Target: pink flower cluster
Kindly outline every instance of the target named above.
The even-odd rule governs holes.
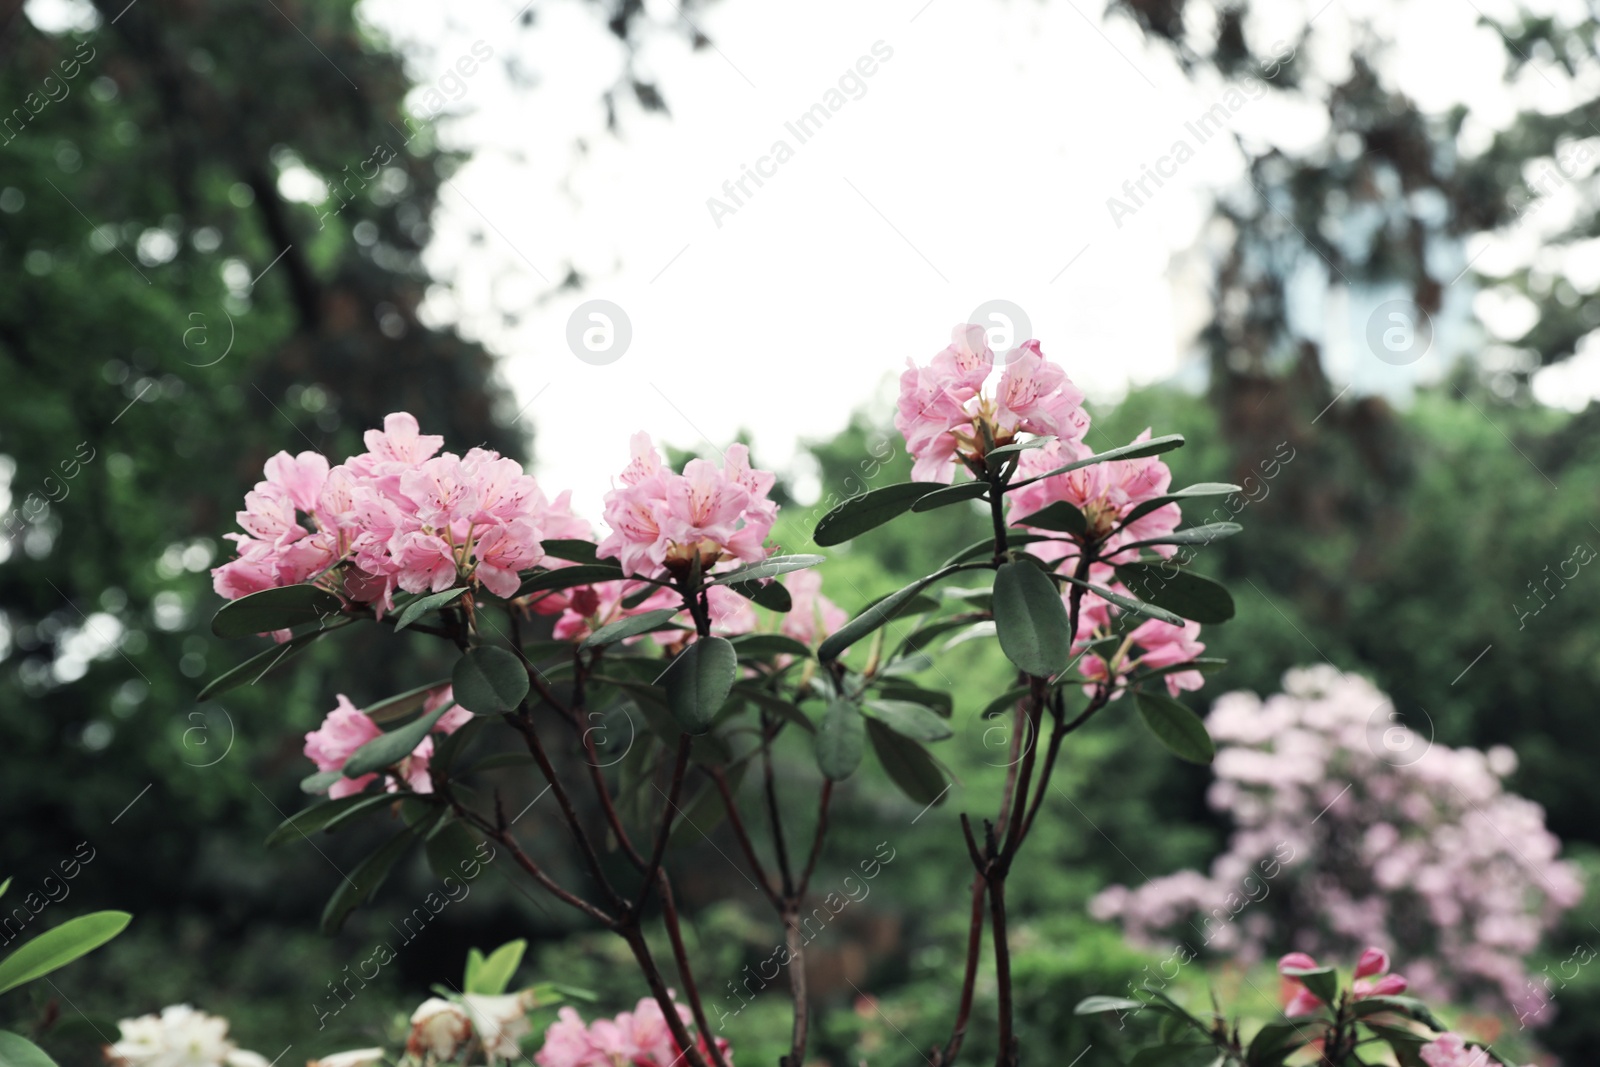
[[[547,1029],[542,1049],[532,1058],[539,1067],[676,1067],[683,1062],[683,1052],[674,1040],[663,1012],[654,998],[640,999],[633,1012],[622,1012],[612,1019],[602,1019],[586,1025],[575,1008],[562,1007],[556,1021]],[[726,1039],[715,1038],[717,1047],[731,1067],[732,1056]],[[677,1011],[685,1026],[692,1029],[691,1012],[679,1004]],[[701,1053],[709,1053],[705,1035],[695,1035]]]
[[[923,367],[910,360],[902,375],[895,424],[905,438],[914,460],[913,477],[918,480],[950,482],[958,458],[976,470],[983,470],[983,458],[991,449],[1011,442],[1020,433],[1052,436],[1074,444],[1088,432],[1089,417],[1082,407],[1083,395],[1060,367],[1044,357],[1038,340],[1029,340],[1006,355],[1004,369],[992,394],[983,391],[996,363],[982,327],[966,323],[952,328],[952,343]]]
[[[318,580],[352,598],[388,610],[396,587],[411,593],[439,592],[470,580],[505,598],[516,594],[520,572],[543,560],[542,539],[583,535],[589,528],[571,513],[567,493],[550,502],[537,484],[515,461],[476,447],[462,456],[439,452],[443,438],[421,434],[415,417],[397,412],[385,417],[384,429],[365,432],[366,451],[332,468],[322,454],[308,451],[294,457],[282,451],[265,463],[265,478],[248,494],[237,520],[246,533],[227,535],[238,545],[238,557],[212,571],[217,594],[230,599],[273,587]]]
[[[1360,955],[1354,973],[1354,981],[1351,988],[1354,999],[1358,1000],[1373,996],[1394,996],[1406,991],[1408,983],[1404,976],[1389,973],[1390,961],[1387,953],[1377,947],[1368,947]],[[1291,1017],[1313,1013],[1325,1006],[1323,1001],[1310,991],[1300,979],[1284,972],[1292,970],[1313,970],[1320,967],[1316,960],[1305,952],[1292,952],[1280,958],[1277,969],[1285,975],[1288,998],[1283,1009],[1285,1015]]]
[[[680,475],[664,466],[647,433],[632,437],[632,460],[620,476],[621,485],[605,494],[603,515],[612,532],[599,544],[597,556],[617,559],[626,573],[655,578],[663,568],[684,568],[697,557],[705,573],[722,561],[755,562],[768,555],[764,543],[777,515],[777,505],[766,497],[776,480],[773,473],[750,468],[747,447],[734,443],[725,451],[723,469],[699,458],[690,460]]]
[[[1497,1067],[1498,1062],[1483,1048],[1469,1045],[1461,1035],[1448,1031],[1421,1047],[1417,1052],[1426,1067]]]
[[[322,772],[338,771],[356,750],[383,733],[369,715],[354,706],[344,694],[337,694],[337,707],[327,715],[319,728],[305,735],[304,755]],[[397,792],[403,783],[411,792],[432,793],[429,764],[433,751],[432,733],[449,735],[469,721],[473,715],[462,707],[453,707],[442,715],[430,732],[391,773],[383,775],[387,791]],[[373,773],[352,779],[340,778],[329,786],[328,795],[332,800],[361,792],[380,775]],[[453,700],[452,688],[447,685],[430,693],[422,706],[426,715]]]
[[[1155,879],[1136,889],[1114,886],[1097,896],[1091,910],[1100,918],[1119,918],[1132,939],[1147,944],[1196,914],[1204,916],[1248,885],[1262,857],[1289,855],[1264,891],[1245,889],[1254,902],[1238,922],[1230,918],[1207,942],[1250,963],[1275,942],[1307,951],[1347,952],[1376,942],[1406,952],[1410,984],[1425,997],[1471,999],[1487,1010],[1510,1008],[1530,1024],[1549,1021],[1549,995],[1528,981],[1524,963],[1549,928],[1583,897],[1578,868],[1559,859],[1560,841],[1546,829],[1540,806],[1502,788],[1517,761],[1509,749],[1449,749],[1401,725],[1390,700],[1367,680],[1324,665],[1287,672],[1283,692],[1264,701],[1251,693],[1229,693],[1217,699],[1206,725],[1219,746],[1209,798],[1211,806],[1230,815],[1235,826],[1226,851],[1212,862],[1209,878],[1191,870]]]

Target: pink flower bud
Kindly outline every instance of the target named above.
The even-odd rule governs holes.
[[[1357,979],[1384,974],[1389,970],[1390,962],[1387,952],[1375,947],[1369,947],[1364,950],[1359,958],[1354,974]]]

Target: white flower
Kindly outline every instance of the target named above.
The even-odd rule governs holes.
[[[440,1059],[453,1058],[461,1044],[470,1036],[472,1029],[467,1013],[459,1006],[449,1001],[435,997],[424,1001],[410,1017],[412,1028],[406,1046],[408,1054],[419,1057],[427,1054]]]
[[[326,1056],[314,1061],[309,1061],[307,1067],[377,1067],[383,1060],[384,1052],[380,1047],[347,1051]]]
[[[485,1055],[493,1059],[518,1059],[521,1055],[518,1039],[531,1033],[532,1027],[527,1017],[530,1004],[525,994],[486,995],[466,994],[463,999],[474,1029],[483,1047]]]
[[[118,1022],[121,1040],[106,1048],[107,1061],[114,1067],[260,1067],[267,1062],[255,1053],[239,1050],[227,1036],[228,1020],[200,1012],[186,1004],[164,1007],[159,1016],[152,1014]]]

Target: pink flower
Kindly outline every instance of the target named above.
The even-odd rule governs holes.
[[[1130,635],[1134,643],[1146,649],[1137,662],[1146,667],[1159,668],[1188,662],[1199,656],[1207,646],[1197,640],[1201,627],[1199,623],[1187,621],[1181,628],[1158,620],[1150,620],[1137,627]],[[1163,677],[1170,694],[1176,697],[1180,691],[1200,689],[1204,683],[1204,676],[1196,670],[1169,673]]]
[[[1470,1047],[1461,1035],[1451,1032],[1447,1032],[1420,1048],[1419,1053],[1421,1060],[1430,1067],[1489,1067],[1493,1063],[1485,1049]]]
[[[673,590],[657,586],[654,592],[632,608],[623,608],[622,601],[649,587],[645,582],[623,580],[578,587],[563,594],[565,606],[554,627],[553,638],[563,641],[578,641],[604,626],[630,616],[667,607],[681,606],[681,596]],[[633,643],[641,638],[629,638],[623,643]],[[535,602],[536,611],[540,602]]]
[[[1118,546],[1160,537],[1174,530],[1181,520],[1181,510],[1176,503],[1165,504],[1116,529],[1135,508],[1167,493],[1171,483],[1170,469],[1157,457],[1115,460],[1052,476],[1012,491],[1006,498],[1012,522],[1032,514],[1059,500],[1069,502],[1084,514],[1090,535],[1105,540],[1100,557],[1124,563],[1137,557],[1137,552],[1118,553]],[[1022,454],[1016,478],[1024,481],[1089,456],[1089,450],[1074,442],[1060,440]],[[1052,559],[1077,555],[1075,546],[1064,546],[1046,553]],[[1170,557],[1176,551],[1172,545],[1151,546],[1154,553]],[[1148,440],[1151,432],[1147,427],[1135,440]]]
[[[1387,973],[1390,966],[1390,961],[1387,953],[1376,947],[1368,947],[1360,954],[1354,973],[1356,980]]]
[[[1277,967],[1281,975],[1289,970],[1312,970],[1317,969],[1319,965],[1313,957],[1303,952],[1292,952],[1280,957]]]
[[[328,714],[318,729],[305,735],[304,755],[312,761],[321,773],[340,769],[352,754],[364,744],[381,735],[381,730],[372,719],[353,705],[344,694],[337,694],[337,707]],[[377,775],[367,775],[356,779],[338,779],[329,788],[329,796],[334,799],[362,791]]]
[[[392,464],[409,467],[420,464],[436,453],[443,444],[442,436],[420,434],[418,421],[409,413],[394,413],[385,417],[383,430],[367,430],[364,435],[364,442],[368,449],[370,464]]]
[[[994,396],[984,396],[981,390],[995,362],[981,326],[965,324],[952,329],[952,343],[924,367],[910,361],[901,378],[895,425],[905,437],[914,460],[913,477],[918,480],[950,482],[957,457],[977,470],[987,450],[1010,442],[1019,433],[1055,436],[1067,447],[1072,447],[1088,432],[1089,418],[1082,408],[1083,396],[1060,367],[1044,358],[1038,341],[1029,340],[1009,354]]]
[[[577,1011],[570,1006],[559,1009],[557,1021],[547,1028],[541,1050],[533,1058],[538,1067],[610,1067],[591,1043],[588,1028]]]
[[[722,470],[702,459],[691,460],[680,475],[663,467],[647,435],[640,433],[632,439],[632,459],[619,478],[621,484],[606,494],[604,517],[611,530],[596,551],[601,558],[618,558],[625,572],[654,577],[662,567],[683,568],[696,557],[707,574],[718,562],[759,560],[767,555],[763,544],[776,517],[776,505],[767,498],[775,476],[749,468],[747,448],[736,443],[727,450]]]
[[[822,577],[814,568],[789,573],[784,580],[791,596],[792,608],[783,618],[780,632],[809,646],[840,628],[848,621],[848,614],[821,593]]]
[[[586,1027],[578,1012],[570,1007],[560,1008],[557,1021],[546,1030],[542,1049],[533,1058],[538,1067],[673,1067],[682,1063],[683,1054],[673,1037],[659,1004],[652,997],[639,1000],[632,1012],[622,1012],[612,1019],[599,1019]],[[686,1028],[692,1027],[691,1012],[680,1004],[675,1009]],[[718,1037],[715,1042],[729,1064],[733,1063],[727,1040]],[[704,1035],[695,1035],[695,1043],[702,1053],[709,1051]]]
[[[539,529],[528,519],[518,518],[503,525],[493,526],[478,538],[473,551],[476,562],[472,576],[495,595],[508,599],[514,597],[521,583],[519,571],[537,566],[544,558]]]

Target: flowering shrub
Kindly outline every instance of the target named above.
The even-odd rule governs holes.
[[[112,1067],[267,1067],[269,1061],[257,1052],[239,1049],[228,1035],[229,1024],[226,1019],[201,1012],[186,1004],[165,1006],[159,1013],[118,1021],[119,1040],[105,1048],[106,1061]]]
[[[334,892],[323,925],[334,930],[416,843],[442,873],[483,838],[496,843],[534,884],[627,942],[651,995],[631,1012],[586,1024],[570,1009],[549,1029],[538,1062],[548,1067],[622,1063],[728,1067],[730,1051],[711,1032],[680,929],[665,857],[683,808],[706,801],[728,820],[741,857],[780,921],[794,1018],[789,1065],[804,1063],[810,1016],[803,959],[809,882],[825,843],[832,792],[872,753],[894,783],[921,807],[943,803],[952,785],[928,747],[952,737],[950,699],[910,680],[931,664],[935,638],[993,637],[1016,670],[1014,683],[981,713],[1010,718],[1013,770],[980,839],[966,813],[959,820],[973,867],[971,925],[957,1014],[936,1061],[953,1062],[967,1032],[984,924],[992,928],[999,991],[997,1063],[1016,1063],[1004,885],[1043,803],[1063,739],[1124,695],[1168,750],[1202,763],[1215,753],[1201,721],[1173,697],[1220,664],[1200,658],[1199,626],[1232,617],[1227,590],[1184,569],[1195,549],[1240,529],[1228,522],[1179,529],[1183,500],[1238,491],[1234,485],[1202,484],[1175,491],[1161,455],[1184,444],[1180,436],[1150,437],[1094,455],[1082,444],[1091,420],[1066,372],[1030,340],[997,361],[978,326],[957,326],[953,345],[905,373],[897,416],[921,478],[844,500],[816,523],[814,543],[835,546],[902,517],[977,501],[987,509],[993,533],[931,573],[848,616],[823,595],[819,554],[785,554],[772,544],[774,474],[753,468],[743,445],[671,471],[642,432],[604,501],[602,536],[511,461],[477,448],[457,457],[401,412],[365,436],[366,451],[335,466],[317,453],[275,456],[239,514],[238,557],[214,571],[216,592],[230,600],[212,623],[220,637],[270,633],[281,643],[210,683],[203,698],[255,679],[295,652],[357,623],[435,637],[455,656],[451,676],[358,709],[344,699],[305,743],[316,770],[302,786],[329,799],[294,816],[269,840],[283,842],[399,809],[396,833]],[[555,880],[474,780],[528,761],[469,760],[492,723],[525,749],[560,810],[591,886],[581,892]],[[812,842],[791,859],[782,827],[796,807],[780,799],[772,767],[775,744],[803,733],[817,761]],[[616,706],[640,712],[637,748],[615,772],[599,761],[588,717]],[[445,1041],[469,1024],[491,1056],[501,1047],[481,1024],[431,1001],[420,1042]],[[557,743],[581,756],[596,818],[581,815],[551,749]],[[642,931],[659,914],[685,1000],[678,1005]],[[773,828],[770,858],[762,858],[746,827],[752,805]],[[986,575],[987,586],[944,593],[940,583],[958,574]],[[600,819],[627,877],[599,862]],[[766,788],[741,796],[741,775],[757,766]],[[884,627],[897,617],[916,621],[892,646]]]
[[[1360,955],[1350,984],[1342,986],[1337,971],[1298,951],[1284,956],[1278,961],[1286,998],[1279,1017],[1259,1027],[1248,1041],[1242,1040],[1239,1021],[1229,1021],[1217,1009],[1198,1017],[1167,995],[1148,985],[1137,997],[1094,996],[1083,1000],[1075,1009],[1080,1016],[1114,1012],[1121,1021],[1148,1010],[1163,1018],[1162,1043],[1139,1053],[1133,1062],[1155,1064],[1204,1063],[1227,1067],[1282,1067],[1287,1060],[1308,1051],[1316,1056],[1295,1061],[1344,1067],[1372,1062],[1371,1046],[1385,1045],[1399,1064],[1432,1067],[1488,1067],[1492,1064],[1510,1065],[1490,1048],[1448,1030],[1421,1000],[1405,995],[1407,978],[1389,972],[1389,956],[1379,948],[1367,947]]]
[[[1451,749],[1428,741],[1397,724],[1389,700],[1365,679],[1319,666],[1288,672],[1283,692],[1264,701],[1249,693],[1229,693],[1216,700],[1206,726],[1220,745],[1209,799],[1213,807],[1230,815],[1236,827],[1226,852],[1213,861],[1209,877],[1190,870],[1153,880],[1138,888],[1110,887],[1090,907],[1101,918],[1120,918],[1133,939],[1149,944],[1162,932],[1186,927],[1200,932],[1209,946],[1250,962],[1279,942],[1310,952],[1347,952],[1374,942],[1406,953],[1412,986],[1428,998],[1478,997],[1487,1008],[1512,1008],[1528,1023],[1549,1017],[1547,998],[1527,981],[1523,962],[1562,913],[1580,900],[1582,891],[1575,867],[1557,859],[1559,841],[1545,829],[1539,806],[1502,789],[1501,780],[1516,766],[1510,750]]]

